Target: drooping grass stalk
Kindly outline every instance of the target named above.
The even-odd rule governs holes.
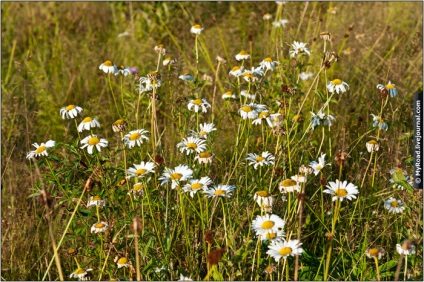
[[[121,117],[118,106],[117,105],[113,90],[112,84],[111,81],[111,74],[109,71],[108,76],[108,81],[111,92],[113,99],[117,112],[118,116]]]

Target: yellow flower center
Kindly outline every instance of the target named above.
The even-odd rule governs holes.
[[[375,140],[371,140],[367,142],[369,143],[367,144],[374,144],[372,145],[377,144],[377,141]]]
[[[267,62],[271,63],[272,61],[273,60],[269,57],[268,57],[263,60],[266,62]]]
[[[257,162],[261,162],[265,160],[265,158],[260,156],[255,159]]]
[[[242,75],[245,77],[252,78],[254,78],[254,75],[246,72]]]
[[[232,72],[238,71],[240,68],[239,66],[235,66],[232,68]]]
[[[134,133],[130,135],[129,139],[132,141],[140,139],[141,135],[140,133]]]
[[[66,107],[66,110],[69,111],[73,109],[75,109],[76,106],[74,105],[70,105]]]
[[[192,103],[196,105],[201,105],[202,104],[202,100],[200,99],[195,99],[197,100],[193,100]]]
[[[77,251],[75,248],[71,248],[69,249],[68,250],[68,254],[72,255],[73,254]]]
[[[394,201],[390,203],[391,207],[398,207],[399,205],[400,204],[396,201]]]
[[[159,44],[158,46],[157,44],[157,48],[163,48],[165,46],[163,44]]]
[[[202,131],[198,133],[201,135],[206,135],[208,133],[206,131]]]
[[[85,270],[82,268],[78,268],[75,272],[75,274],[80,275],[85,273]]]
[[[223,190],[219,189],[220,190],[216,190],[214,193],[214,195],[224,195],[227,193]]]
[[[280,249],[279,252],[280,255],[285,256],[290,255],[292,252],[292,248],[288,247],[284,247]]]
[[[36,150],[35,152],[38,154],[39,154],[46,150],[46,146],[39,146]]]
[[[247,112],[251,112],[252,110],[253,109],[249,106],[245,106],[241,108],[242,111]]]
[[[194,150],[197,148],[197,145],[194,143],[188,143],[187,142],[186,147]]]
[[[295,181],[291,179],[287,179],[281,182],[281,184],[282,186],[287,187],[295,186],[296,185],[296,181]]]
[[[91,117],[87,117],[81,122],[83,123],[87,123],[92,121],[93,119]]]
[[[261,197],[268,197],[271,195],[266,191],[258,191],[256,194]]]
[[[403,170],[400,168],[398,168],[394,171],[396,172],[403,173]]]
[[[379,253],[380,252],[379,249],[375,248],[373,248],[368,251],[368,252],[371,257],[376,257]]]
[[[343,82],[339,79],[336,79],[332,81],[332,84],[335,85],[341,85],[342,83]]]
[[[380,123],[384,123],[384,120],[380,117],[379,116],[378,120]]]
[[[146,173],[147,170],[143,168],[139,168],[141,169],[137,169],[135,173],[138,175],[144,175],[142,174]]]
[[[172,59],[170,58],[166,58],[165,61],[170,61]]]
[[[265,118],[270,116],[269,112],[262,112],[259,114],[259,118]]]
[[[202,28],[201,25],[197,24],[192,27],[196,29],[201,29]]]
[[[384,87],[387,89],[394,89],[395,87],[395,85],[393,84],[388,84]]]
[[[207,152],[202,152],[204,153],[200,153],[199,156],[201,158],[209,158],[213,155],[211,153]]]
[[[295,121],[297,121],[301,119],[301,115],[295,115],[292,120]]]
[[[120,264],[127,264],[128,261],[127,258],[123,257],[119,259],[117,263]]]
[[[239,55],[243,55],[244,56],[249,55],[249,53],[245,51],[241,51],[239,54]]]
[[[274,227],[275,223],[272,221],[268,220],[268,221],[263,222],[261,226],[263,229],[270,229]]]
[[[101,223],[97,223],[95,226],[95,228],[103,228],[105,225]]]
[[[202,187],[203,185],[199,183],[195,183],[191,185],[191,189],[194,190],[196,190]]]
[[[136,191],[141,190],[143,187],[144,186],[140,183],[138,183],[133,186],[133,190]]]
[[[116,123],[113,124],[120,125],[121,125],[125,123],[124,120],[120,119],[114,122]]]
[[[233,94],[229,91],[228,91],[223,94],[231,95]]]
[[[88,144],[92,146],[96,145],[101,141],[96,137],[92,137],[88,140]]]
[[[113,63],[109,60],[108,60],[104,62],[104,66],[105,66],[109,67],[113,65]]]
[[[341,197],[345,197],[348,193],[346,189],[340,188],[341,189],[337,189],[334,193],[336,196]]]
[[[91,199],[95,201],[102,200],[101,197],[97,196],[95,196]]]
[[[317,168],[319,170],[321,170],[323,167],[320,165],[318,165]]]
[[[180,180],[182,178],[182,174],[176,173],[174,173],[170,175],[170,179],[173,180]]]
[[[265,237],[268,239],[275,239],[277,237],[277,233],[267,233]]]

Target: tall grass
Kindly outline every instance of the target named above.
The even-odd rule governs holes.
[[[2,280],[54,280],[68,277],[80,267],[88,269],[92,279],[178,280],[181,275],[197,280],[365,280],[422,279],[422,192],[412,189],[401,172],[389,173],[398,166],[407,175],[412,174],[412,94],[422,88],[422,3],[381,2],[357,3],[292,2],[282,5],[271,2],[155,2],[51,3],[2,3]],[[277,261],[267,253],[270,243],[262,241],[251,227],[258,216],[272,213],[283,219],[286,240],[300,240],[303,253]],[[188,165],[195,179],[208,176],[214,184],[236,186],[229,197],[208,197],[201,190],[192,196],[183,190],[183,181],[172,190],[170,183],[162,185],[160,177],[179,165]],[[176,146],[193,131],[200,132],[200,124],[213,122],[217,130],[208,134],[205,144],[214,157],[211,164],[199,164],[194,154],[186,155]],[[255,103],[266,105],[270,113],[279,113],[278,126],[271,129],[263,119],[260,126],[240,117],[239,110],[251,100],[240,95],[242,89],[255,94]],[[319,159],[325,153],[327,165],[316,175],[310,173],[298,192],[280,193],[280,183],[300,173],[299,168]],[[228,75],[234,66],[256,67],[268,56],[279,63],[273,71],[269,70],[254,83]],[[357,199],[332,202],[331,196],[324,192],[329,182],[346,181],[358,187]],[[98,66],[107,60],[138,69],[138,75],[119,76],[104,74]],[[92,133],[108,140],[108,147],[92,154],[81,148],[81,139]],[[40,143],[55,139],[56,145],[35,162],[24,160],[34,142]],[[147,129],[149,140],[129,149],[121,140],[130,130]],[[142,161],[155,163],[154,172],[145,177],[128,178],[127,170]],[[161,73],[161,85],[141,94],[138,89],[140,76],[150,78],[153,71]],[[274,156],[273,164],[255,169],[246,157],[268,151]],[[255,193],[265,191],[275,198],[272,212],[255,203]],[[331,126],[321,124],[312,130],[311,113],[319,112],[336,117]],[[58,110],[72,104],[85,109],[75,120],[62,119]],[[75,127],[88,115],[100,121],[101,127],[79,133]],[[383,205],[390,196],[400,200],[407,207],[401,214],[390,213]],[[346,93],[332,95],[325,86],[334,79],[340,79],[350,86]],[[294,41],[305,42],[312,55],[290,57],[289,50]],[[390,81],[396,85],[399,95],[384,98],[375,86]],[[211,106],[206,113],[188,111],[188,102],[204,98]],[[408,238],[417,250],[414,255],[400,256],[395,247]],[[334,51],[341,59],[324,68],[321,60],[327,51]],[[87,208],[89,197],[98,196],[107,201],[104,207]],[[373,248],[385,248],[385,256],[369,260],[365,253]],[[371,114],[378,115],[388,124],[388,131],[375,127]],[[111,227],[105,232],[91,233],[92,225],[104,221]],[[120,118],[128,124],[123,132],[113,132],[112,126]],[[365,143],[375,139],[381,148],[369,154]],[[248,60],[237,62],[234,56],[243,50],[251,53]],[[139,180],[143,188],[141,195],[127,194]],[[203,33],[195,35],[189,31],[196,23],[205,28]],[[234,100],[223,100],[220,95],[229,90],[238,97]],[[330,42],[324,42],[319,36],[326,30],[334,36]],[[282,18],[290,21],[283,27],[275,27],[271,23]],[[153,49],[161,43],[166,49],[166,54],[160,55]],[[299,78],[300,72],[310,72],[314,75],[306,81]],[[177,62],[166,67],[161,62],[169,57]],[[193,82],[179,79],[185,73],[192,74]],[[262,18],[266,12],[274,17],[268,21]],[[216,61],[216,55],[224,58],[226,63]],[[327,11],[336,8],[335,15]]]

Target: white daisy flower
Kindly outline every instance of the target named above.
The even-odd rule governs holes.
[[[273,214],[267,214],[263,216],[257,215],[256,219],[252,221],[252,229],[255,230],[257,236],[262,236],[267,234],[268,233],[273,232],[275,233],[284,228],[286,222],[278,216]]]
[[[275,27],[280,28],[278,27],[283,27],[283,28],[285,27],[288,22],[289,24],[289,20],[285,19],[280,19],[282,20],[272,22],[272,25]]]
[[[101,207],[105,206],[107,201],[98,196],[93,196],[91,197],[90,197],[87,203],[87,208],[94,206]]]
[[[263,235],[260,235],[262,242],[266,242],[269,241],[271,242],[276,241],[280,241],[285,240],[285,234],[284,230],[281,229],[275,232],[269,232]]]
[[[402,245],[398,244],[396,244],[396,248],[397,252],[401,255],[409,255],[414,254],[416,253],[415,248],[415,246],[410,243],[410,240],[405,240]]]
[[[258,78],[252,73],[248,71],[245,71],[242,76],[245,81],[250,82],[254,82],[258,81]]]
[[[190,30],[191,33],[196,34],[201,34],[204,30],[204,29],[201,25],[197,24],[193,26],[192,26]]]
[[[129,263],[128,259],[126,257],[122,257],[117,261],[117,265],[118,269],[124,267],[128,268],[130,264]]]
[[[155,88],[159,88],[161,85],[161,74],[155,71],[151,71],[146,77],[142,77],[139,79],[139,83],[138,87],[139,91],[140,94],[144,92],[152,91],[154,87]]]
[[[315,115],[312,111],[311,114],[312,130],[314,130],[315,126],[321,125],[319,124],[323,121],[323,125],[326,125],[331,126],[333,121],[336,119],[331,115],[325,115],[321,110],[316,114]]]
[[[77,128],[79,132],[82,132],[84,130],[91,130],[91,128],[98,127],[100,127],[100,123],[97,120],[97,119],[89,117],[86,117],[78,126]]]
[[[96,223],[92,225],[91,229],[91,233],[95,233],[96,234],[102,232],[107,232],[105,231],[109,229],[109,227],[108,223],[102,221],[97,223]]]
[[[118,66],[120,67],[116,67],[115,72],[114,74],[117,75],[121,74],[125,76],[129,75],[130,73],[131,75],[131,71],[130,68],[123,65]]]
[[[280,125],[280,121],[278,117],[281,115],[280,113],[270,114],[268,110],[263,110],[258,114],[258,118],[252,121],[252,124],[261,125],[263,120],[265,120],[270,127],[272,128],[277,126]]]
[[[228,91],[223,94],[222,95],[222,99],[236,99],[236,95],[234,93],[233,95],[231,91]]]
[[[254,199],[261,208],[261,210],[265,211],[267,212],[272,210],[272,207],[274,203],[274,198],[271,194],[266,191],[262,190],[264,191],[259,191],[255,193],[254,198]]]
[[[318,159],[318,162],[314,161],[311,162],[309,166],[313,169],[314,169],[314,174],[316,175],[324,168],[326,164],[325,162],[325,158],[326,154],[321,153],[321,155]]]
[[[203,193],[207,195],[207,197],[214,197],[212,198],[219,197],[225,197],[230,198],[232,193],[236,187],[237,186],[230,185],[226,185],[220,184],[204,190],[203,189]]]
[[[290,178],[298,183],[306,183],[307,179],[308,178],[304,175],[300,174],[293,176]]]
[[[177,281],[194,281],[189,277],[187,277],[182,274],[180,274],[180,279]]]
[[[154,51],[159,54],[164,55],[166,54],[166,49],[163,44],[159,44],[154,47]]]
[[[333,93],[335,90],[338,95],[340,93],[338,92],[344,93],[349,89],[349,85],[345,82],[339,79],[334,79],[327,84],[327,88],[330,93]],[[347,86],[347,90],[346,88]]]
[[[274,164],[275,157],[270,153],[266,151],[267,152],[262,152],[261,156],[254,153],[250,153],[246,159],[246,160],[250,161],[249,165],[253,165],[256,170],[258,166],[266,166]]]
[[[267,13],[263,15],[263,20],[268,20],[272,19],[272,15],[268,13]]]
[[[116,67],[110,60],[108,60],[106,61],[99,66],[99,70],[100,69],[106,73],[115,73]]]
[[[325,187],[330,188],[325,190],[322,192],[327,193],[333,195],[332,200],[333,201],[335,201],[339,199],[341,201],[346,198],[348,200],[356,199],[356,194],[359,194],[358,187],[351,183],[348,184],[347,181],[342,182],[337,179],[336,182],[329,182],[327,186]]]
[[[134,187],[127,193],[129,196],[131,193],[134,197],[135,199],[138,196],[144,196],[144,189],[143,191],[144,185],[141,183],[136,183],[132,186]]]
[[[137,145],[137,146],[141,146],[142,143],[143,145],[143,140],[144,138],[147,142],[149,139],[145,134],[149,133],[148,132],[147,130],[141,129],[137,129],[139,130],[135,130],[131,131],[122,138],[122,140],[127,147],[132,148]]]
[[[48,156],[47,149],[47,148],[51,148],[55,146],[55,141],[51,140],[50,140],[45,143],[41,143],[39,146],[38,143],[33,143],[32,146],[33,146],[37,149],[36,150],[28,152],[26,158],[29,159],[30,159],[34,157],[43,156]]]
[[[395,198],[391,197],[389,199],[384,202],[384,208],[385,208],[391,213],[402,213],[405,209],[405,207],[401,200],[396,200]]]
[[[186,137],[188,138],[184,138],[182,142],[177,144],[177,148],[180,147],[180,152],[183,153],[186,151],[188,155],[195,152],[200,153],[204,152],[206,149],[206,141],[203,139],[192,137]]]
[[[199,164],[205,164],[212,163],[213,157],[214,159],[214,154],[206,151],[201,153],[194,158],[194,160],[198,160]]]
[[[369,258],[376,258],[380,259],[384,256],[385,250],[380,248],[371,248],[366,250],[366,256]]]
[[[246,92],[248,91],[244,90],[241,90],[240,95],[248,98],[254,100],[255,98],[255,94],[250,94]]]
[[[255,119],[258,117],[259,113],[260,112],[264,111],[266,108],[266,106],[264,105],[252,103],[250,104],[246,104],[242,106],[243,107],[239,109],[239,112],[242,118],[245,119]]]
[[[163,66],[172,65],[176,63],[176,60],[172,59],[169,57],[167,59],[166,57],[163,61]]]
[[[377,88],[381,91],[385,89],[389,92],[391,98],[397,96],[398,92],[394,84],[390,83],[392,82],[390,80],[386,85],[380,84],[377,85]]]
[[[378,127],[382,130],[386,130],[386,131],[388,130],[388,126],[380,116],[377,116],[373,114],[371,114],[373,117],[373,122],[374,120],[373,127]]]
[[[79,148],[83,149],[87,147],[87,150],[90,155],[91,154],[93,153],[93,148],[96,147],[97,151],[100,152],[101,152],[101,147],[106,147],[108,146],[108,142],[107,140],[102,138],[100,139],[96,136],[98,135],[90,135],[81,140],[82,147]]]
[[[371,140],[367,142],[366,143],[366,147],[368,152],[375,152],[379,150],[379,143],[375,140]]]
[[[186,73],[184,74],[179,76],[179,79],[186,81],[192,81],[194,80],[193,76],[188,73]]]
[[[153,162],[143,162],[143,161],[139,164],[133,164],[134,168],[132,167],[130,167],[127,171],[127,177],[125,178],[129,179],[133,177],[143,177],[147,175],[149,173],[153,173],[155,172],[154,169],[156,166]]]
[[[212,184],[212,180],[209,177],[205,176],[207,177],[203,177],[199,180],[197,179],[193,179],[189,180],[189,183],[188,183],[183,186],[183,190],[186,192],[189,192],[191,197],[193,198],[197,191],[204,190],[208,189],[208,185]]]
[[[300,240],[291,240],[287,241],[273,241],[268,247],[268,249],[267,254],[274,258],[277,263],[281,258],[286,259],[290,256],[300,255],[304,251],[303,250],[300,246],[303,244],[298,241]]]
[[[190,100],[188,104],[188,109],[191,110],[192,110],[197,113],[201,108],[202,110],[202,112],[205,113],[207,112],[207,108],[211,108],[211,105],[205,100],[207,99],[193,99],[195,100]]]
[[[187,180],[192,178],[193,171],[190,169],[188,165],[180,165],[174,168],[175,169],[166,168],[161,177],[157,179],[161,181],[161,185],[163,185],[171,181],[171,189],[175,189],[179,183],[179,182],[183,181],[187,181]]]
[[[292,45],[290,50],[289,51],[290,57],[294,57],[297,55],[305,53],[309,56],[310,56],[310,51],[306,48],[306,44],[308,43],[304,43],[295,41],[294,42]]]
[[[270,57],[265,58],[260,64],[260,67],[263,69],[268,70],[272,70],[270,71],[274,70],[275,66],[279,64],[278,63],[277,61],[273,61]]]
[[[74,105],[69,105],[69,106],[61,108],[60,111],[62,118],[63,119],[68,118],[66,119],[71,119],[75,118],[78,114],[81,114],[83,110],[81,107]]]
[[[206,139],[209,133],[216,130],[215,125],[212,123],[202,123],[204,124],[200,124],[199,127],[200,128],[199,132],[197,132],[193,131],[193,137],[201,138]]]
[[[250,54],[249,53],[245,51],[241,51],[240,53],[235,56],[235,57],[237,61],[246,60],[250,58]]]
[[[292,179],[285,179],[279,183],[279,189],[281,193],[288,193],[296,191],[296,192],[300,192],[300,187],[296,181]]]
[[[87,273],[90,272],[94,269],[88,268],[90,269],[79,268],[72,273],[71,273],[69,277],[72,278],[77,278],[82,281],[84,281],[88,278],[85,277],[89,274]]]
[[[229,71],[229,75],[231,75],[235,77],[237,77],[241,76],[244,72],[244,68],[243,66],[239,67],[240,66],[234,66],[230,72]]]
[[[311,72],[307,72],[309,73],[303,72],[302,71],[299,75],[299,78],[303,81],[307,80],[313,77],[315,75]]]

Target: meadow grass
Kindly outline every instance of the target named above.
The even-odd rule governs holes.
[[[413,143],[412,95],[422,89],[422,2],[293,2],[282,4],[271,2],[77,2],[20,3],[3,2],[2,6],[2,253],[1,280],[75,280],[78,276],[98,280],[177,280],[185,277],[200,280],[422,280],[422,192],[411,187]],[[106,73],[98,67],[109,59],[115,66],[136,67],[139,71],[126,76]],[[273,68],[261,67],[262,74],[242,72],[239,78],[229,74],[235,67],[258,68],[266,57]],[[27,154],[49,140],[55,140],[54,145],[45,148],[48,155],[25,159]],[[94,133],[104,145],[101,150],[82,148],[85,139]],[[74,118],[62,118],[59,110],[75,104],[84,110]],[[78,132],[77,127],[87,117],[96,118],[101,126]],[[345,93],[334,93],[328,86],[329,82],[338,88],[343,81],[348,85]],[[199,156],[207,150],[213,157],[211,163],[199,163]],[[203,125],[211,123],[217,129],[206,134]],[[250,55],[244,60],[235,60],[242,50]],[[266,240],[268,231],[276,233],[276,240]],[[221,99],[228,90],[236,99]],[[197,26],[204,29],[199,35],[190,31]],[[254,99],[241,95],[243,91],[255,95]],[[294,40],[307,45],[293,48]],[[300,73],[312,73],[308,79],[302,79]],[[140,137],[140,144],[128,145]],[[164,66],[167,57],[174,62]],[[88,145],[98,142],[91,137]],[[268,12],[273,18],[263,19]]]

